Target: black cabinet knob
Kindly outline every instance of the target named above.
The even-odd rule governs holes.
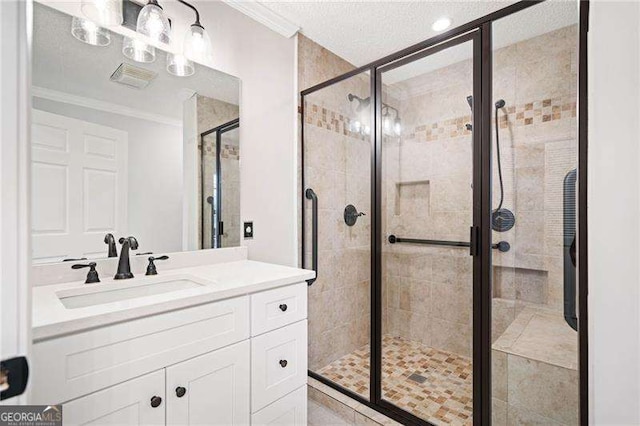
[[[288,308],[287,304],[281,304],[280,303],[279,308],[282,312],[285,312]]]
[[[287,360],[280,360],[279,363],[280,364],[282,368],[285,368],[286,367],[288,363]]]
[[[180,386],[175,389],[176,395],[179,398],[183,397],[186,393],[186,388]]]
[[[153,396],[151,399],[151,405],[154,409],[155,408],[161,405],[162,401],[162,398],[158,396]]]

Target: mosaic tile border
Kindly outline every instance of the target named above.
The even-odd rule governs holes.
[[[342,114],[314,104],[309,105],[305,101],[305,123],[313,125],[317,127],[336,132],[343,135],[361,140],[365,140],[365,136],[350,130],[350,127],[352,119]],[[299,107],[298,111],[300,114],[301,110]]]
[[[222,147],[221,158],[238,160],[240,156],[240,149],[238,146],[227,144],[223,144]],[[204,147],[205,148],[204,153],[205,156],[215,156],[215,141],[213,142],[205,142]],[[198,149],[201,151],[203,146],[199,143]]]
[[[577,113],[577,103],[574,97],[566,98],[550,98],[534,101],[519,105],[507,107],[506,114],[500,115],[499,120],[501,130],[510,126],[518,127],[545,123],[555,121],[575,118]],[[472,119],[471,115],[462,116],[436,122],[416,126],[402,138],[405,140],[420,141],[434,141],[454,138],[471,135],[471,131],[467,129],[466,125],[471,123]],[[309,105],[305,102],[305,123],[364,141],[364,136],[349,130],[352,119],[341,114],[315,104]]]

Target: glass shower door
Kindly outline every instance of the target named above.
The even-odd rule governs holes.
[[[371,169],[372,139],[370,73],[364,72],[305,95],[303,109],[303,192],[311,198],[303,198],[304,241],[304,267],[313,267],[313,256],[317,256],[317,279],[309,286],[309,365],[310,375],[338,386],[357,397],[368,400],[370,396],[371,230]],[[317,225],[317,245],[314,245],[312,228]],[[312,224],[316,207],[317,222]]]
[[[378,89],[382,99],[377,110],[379,121],[378,138],[381,144],[381,263],[382,323],[380,340],[381,352],[381,398],[383,405],[402,410],[433,424],[472,424],[473,404],[473,329],[474,259],[470,254],[470,229],[474,222],[474,133],[473,112],[479,105],[479,94],[474,93],[475,72],[474,45],[478,40],[472,33],[382,67],[378,72]]]

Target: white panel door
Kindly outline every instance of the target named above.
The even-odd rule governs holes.
[[[117,237],[125,235],[127,226],[127,132],[84,121],[33,109],[32,122],[32,217],[33,255],[34,261],[59,260],[69,257],[103,257],[107,251],[102,239],[106,233],[112,233]]]
[[[166,369],[167,425],[248,425],[250,421],[250,345],[248,340],[235,345],[209,353],[178,364]]]
[[[63,417],[65,425],[127,425],[131,426],[140,425],[165,425],[165,417],[164,370],[160,370],[72,401],[63,405]]]

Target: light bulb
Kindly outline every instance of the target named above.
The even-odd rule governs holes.
[[[85,43],[96,46],[105,46],[109,45],[111,41],[109,31],[97,25],[93,22],[82,18],[74,17],[72,18],[71,33],[75,38]]]
[[[399,118],[396,118],[394,123],[394,127],[393,129],[396,136],[400,136],[401,134],[402,129],[401,122]]]
[[[183,77],[190,76],[194,74],[195,70],[194,64],[183,55],[177,54],[167,53],[167,71],[171,74],[176,76]]]
[[[383,119],[383,132],[386,134],[390,133],[391,129],[391,121],[389,117],[385,116]]]
[[[170,24],[161,7],[153,0],[143,7],[138,16],[136,28],[136,31],[150,38],[155,41],[168,44],[170,41]]]
[[[150,63],[155,61],[156,56],[155,47],[152,46],[138,39],[133,39],[128,37],[124,37],[123,41],[123,45],[122,52],[124,56],[137,62],[146,63]]]
[[[183,53],[189,59],[202,63],[211,60],[211,42],[207,33],[203,27],[198,24],[193,24],[187,31],[184,38]]]

